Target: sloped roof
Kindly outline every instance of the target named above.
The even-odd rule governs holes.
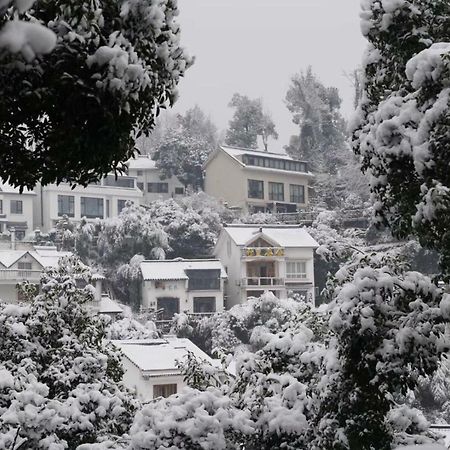
[[[223,228],[223,232],[229,235],[238,246],[244,246],[250,243],[253,239],[266,237],[277,244],[282,247],[301,248],[317,248],[319,245],[304,228],[297,226],[280,226],[254,225],[250,226],[240,225],[229,225]]]
[[[127,161],[127,166],[128,164],[129,169],[156,169],[156,162],[148,155],[138,155],[134,160],[134,158]]]
[[[259,149],[248,149],[223,145],[222,144],[221,148],[224,152],[231,156],[235,158],[239,157],[245,154],[259,156],[276,159],[281,159],[285,160],[294,161],[294,159],[285,153],[266,152],[266,151]]]
[[[104,314],[112,314],[121,313],[124,311],[123,310],[116,301],[112,300],[108,295],[102,295],[100,302],[99,313]]]
[[[176,364],[177,360],[182,361],[189,351],[199,358],[215,365],[217,362],[211,358],[204,352],[189,340],[184,338],[167,337],[163,339],[131,340],[115,340],[111,342],[121,350],[125,356],[143,372],[160,371],[179,371]]]
[[[56,250],[56,247],[41,247],[35,246],[33,251],[25,250],[12,250],[10,249],[0,250],[0,262],[5,268],[9,268],[26,254],[28,254],[34,258],[42,267],[56,267],[60,258],[64,256],[70,256],[72,252],[61,252]]]
[[[145,280],[179,280],[188,279],[186,272],[186,270],[202,270],[215,269],[221,271],[221,278],[227,278],[227,275],[221,262],[215,259],[197,260],[187,260],[180,258],[172,260],[153,260],[143,261],[140,266],[144,281]]]

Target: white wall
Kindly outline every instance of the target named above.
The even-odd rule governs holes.
[[[0,192],[0,199],[3,203],[3,210],[2,214],[7,217],[2,218],[1,222],[27,222],[27,227],[26,234],[32,232],[34,228],[33,219],[33,202],[36,195],[29,193],[24,194],[5,192]],[[11,200],[17,200],[22,201],[22,214],[13,214],[11,211]],[[5,225],[2,230],[3,232],[7,231]]]

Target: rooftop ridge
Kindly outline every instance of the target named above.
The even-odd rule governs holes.
[[[299,228],[305,228],[300,224],[257,224],[259,223],[251,224],[236,224],[232,223],[230,224],[225,224],[224,223],[223,228],[273,228],[290,228],[294,229]]]
[[[216,262],[220,262],[220,260],[216,258],[197,259],[193,259],[173,258],[175,259],[155,260],[147,259],[142,261],[141,263],[148,262],[162,262],[160,263],[167,262],[209,262],[213,261]]]
[[[226,145],[227,144],[222,144],[221,147],[228,149],[232,149],[244,151],[253,152],[260,154],[263,156],[265,155],[276,156],[288,157],[292,159],[293,161],[307,163],[309,162],[304,160],[299,160],[293,159],[290,155],[286,153],[272,152],[266,151],[262,149],[251,149],[242,147]]]

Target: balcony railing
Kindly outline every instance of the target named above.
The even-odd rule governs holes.
[[[248,277],[242,279],[242,286],[247,287],[273,287],[284,286],[285,282],[284,278],[274,277]]]
[[[242,257],[246,258],[249,257],[284,257],[285,251],[283,247],[244,247],[242,250]]]
[[[4,280],[12,281],[16,281],[18,282],[26,280],[39,280],[42,272],[38,270],[28,270],[6,269],[0,269],[0,281],[6,281]]]

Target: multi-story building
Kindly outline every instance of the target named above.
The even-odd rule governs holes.
[[[308,301],[314,303],[315,293],[314,270],[314,251],[318,246],[317,242],[309,235],[305,229],[298,226],[278,225],[227,225],[223,229],[218,239],[214,253],[224,266],[228,276],[228,282],[226,288],[227,308],[246,301],[250,297],[257,297],[266,291],[271,291],[279,298],[287,298],[289,291],[302,295]]]
[[[177,258],[173,260],[155,260],[143,261],[140,266],[143,280],[142,285],[142,307],[149,311],[160,311],[159,319],[172,319],[175,313],[185,312],[191,314],[208,314],[224,310],[224,285],[227,275],[220,261],[211,259],[197,260]]]
[[[13,227],[15,231],[15,238],[19,240],[23,239],[25,235],[33,231],[33,201],[36,196],[35,192],[25,189],[21,194],[18,188],[16,188],[4,183],[0,183],[0,233],[8,233]]]
[[[118,216],[128,201],[137,204],[142,204],[143,193],[137,186],[135,178],[130,176],[120,176],[108,175],[99,182],[90,184],[86,187],[79,186],[72,188],[69,184],[63,183],[56,185],[40,186],[36,188],[37,192],[34,207],[34,226],[46,231],[52,228],[63,216],[68,216],[74,223],[78,222],[84,217],[89,220],[108,218]]]
[[[148,204],[153,201],[158,200],[165,200],[179,196],[183,196],[185,193],[185,186],[179,181],[177,177],[173,176],[169,178],[164,178],[161,172],[156,166],[156,164],[149,155],[138,155],[135,159],[131,159],[127,162],[129,175],[135,177],[137,180],[137,185],[144,194],[143,199],[143,204]]]
[[[308,170],[307,163],[293,160],[289,155],[231,147],[223,145],[212,153],[205,164],[205,192],[231,207],[240,209],[244,211],[257,212],[271,211],[276,212],[295,212],[308,206],[308,185],[313,176]]]
[[[60,258],[71,255],[71,253],[59,251],[53,246],[22,246],[22,243],[18,243],[17,249],[13,238],[10,249],[0,249],[0,300],[9,303],[16,303],[22,300],[18,284],[24,281],[39,285],[42,271],[44,267],[56,267]]]
[[[177,362],[182,360],[190,353],[194,354],[196,358],[215,366],[220,367],[220,362],[211,358],[188,339],[171,337],[166,337],[162,339],[136,340],[118,340],[110,341],[121,351],[124,370],[123,382],[128,388],[133,389],[141,400],[148,401],[160,397],[166,397],[179,392],[187,385]]]

